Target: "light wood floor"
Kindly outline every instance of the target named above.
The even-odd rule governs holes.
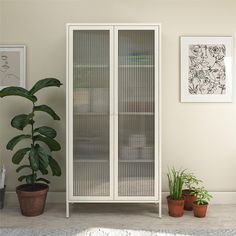
[[[2,210],[0,210],[0,227],[17,227],[30,228],[34,227],[39,228],[77,228],[84,229],[86,228],[101,227],[123,229],[149,230],[168,229],[224,229],[222,228],[236,229],[236,205],[210,205],[207,217],[202,219],[193,217],[193,212],[185,212],[184,216],[180,218],[173,218],[168,216],[166,206],[163,206],[163,215],[162,219],[158,219],[157,206],[150,204],[74,204],[71,208],[71,217],[68,219],[65,218],[65,204],[48,204],[43,215],[36,217],[25,217],[21,215],[18,206],[9,206]]]

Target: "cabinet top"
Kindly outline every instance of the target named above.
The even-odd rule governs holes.
[[[70,26],[75,26],[82,25],[87,26],[85,25],[92,26],[161,26],[161,23],[152,23],[146,22],[148,23],[68,23],[65,25]]]

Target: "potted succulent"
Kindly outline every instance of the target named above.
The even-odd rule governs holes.
[[[1,98],[9,96],[19,96],[27,99],[32,105],[32,110],[27,114],[20,114],[15,116],[11,121],[11,125],[12,127],[24,132],[24,133],[16,136],[9,141],[6,147],[7,149],[12,151],[18,143],[24,140],[29,141],[28,146],[20,149],[13,154],[12,159],[13,164],[19,165],[15,172],[24,172],[18,179],[20,182],[24,181],[27,183],[21,185],[16,188],[16,192],[19,200],[22,214],[26,216],[35,216],[43,213],[47,194],[49,188],[48,184],[51,183],[41,175],[48,175],[48,169],[51,169],[52,176],[61,176],[61,169],[57,161],[52,157],[51,152],[60,150],[61,148],[60,144],[55,139],[57,133],[53,128],[46,126],[37,126],[36,124],[35,117],[38,112],[44,112],[51,116],[55,120],[60,120],[59,116],[55,113],[53,109],[46,105],[40,105],[36,104],[38,98],[34,95],[40,90],[47,87],[59,87],[62,85],[58,79],[52,78],[47,78],[38,81],[29,91],[21,87],[9,87],[3,88],[0,92],[0,96]]]
[[[204,187],[200,187],[195,190],[196,201],[193,202],[193,208],[194,216],[197,217],[202,218],[206,216],[207,208],[208,208],[208,204],[209,202],[212,197],[209,193]]]
[[[194,173],[188,172],[190,173],[184,173],[183,177],[184,181],[184,186],[186,186],[186,190],[185,188],[182,192],[185,201],[184,202],[184,209],[189,211],[193,210],[193,203],[196,199],[195,192],[195,190],[199,184],[199,183],[203,182],[201,180],[197,179]]]
[[[167,198],[168,206],[168,212],[170,216],[176,217],[180,217],[183,215],[184,209],[184,199],[182,195],[182,190],[184,182],[183,180],[184,172],[186,171],[182,170],[175,170],[175,168],[173,168],[167,173],[169,188],[170,194]]]

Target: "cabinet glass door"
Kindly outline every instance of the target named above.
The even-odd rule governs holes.
[[[118,32],[118,197],[136,197],[154,196],[155,163],[154,152],[154,122],[155,118],[154,113],[154,90],[155,84],[154,65],[155,53],[154,44],[155,30],[127,30],[119,29]]]
[[[110,30],[74,30],[73,35],[73,130],[74,134],[73,145],[73,196],[110,196],[110,157],[109,152],[110,110],[109,106],[110,92]]]

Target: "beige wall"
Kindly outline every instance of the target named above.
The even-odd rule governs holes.
[[[4,25],[0,26],[3,33],[1,43],[18,44],[25,44],[27,48],[27,86],[30,87],[39,79],[51,76],[59,78],[65,84],[66,77],[65,40],[65,24],[69,22],[129,22],[134,23],[143,22],[161,22],[163,30],[162,63],[162,102],[163,138],[162,142],[163,156],[163,190],[167,190],[165,174],[167,166],[172,166],[188,168],[195,171],[199,177],[203,179],[210,191],[236,191],[236,103],[222,104],[201,104],[193,103],[185,104],[179,102],[180,79],[179,74],[179,36],[184,35],[196,35],[219,36],[230,35],[235,36],[236,30],[235,0],[118,0],[82,0],[57,0],[6,0],[1,2],[3,7],[1,17],[4,21]],[[7,180],[8,189],[12,191],[18,183],[16,179],[15,168],[11,163],[11,153],[5,150],[5,144],[17,132],[10,127],[10,118],[15,114],[26,111],[29,107],[23,99],[9,98],[0,102],[0,156],[6,165],[8,173]],[[53,124],[59,134],[58,138],[62,144],[62,151],[56,155],[63,167],[63,176],[59,178],[52,178],[51,191],[65,191],[65,101],[66,97],[65,86],[59,89],[51,89],[40,93],[41,102],[50,103],[62,118],[61,122]],[[53,123],[47,116],[41,115],[40,119],[49,125]]]
[[[2,23],[3,19],[3,4],[1,0],[0,3],[0,42],[1,42],[3,30],[2,25],[3,27],[3,21]]]

